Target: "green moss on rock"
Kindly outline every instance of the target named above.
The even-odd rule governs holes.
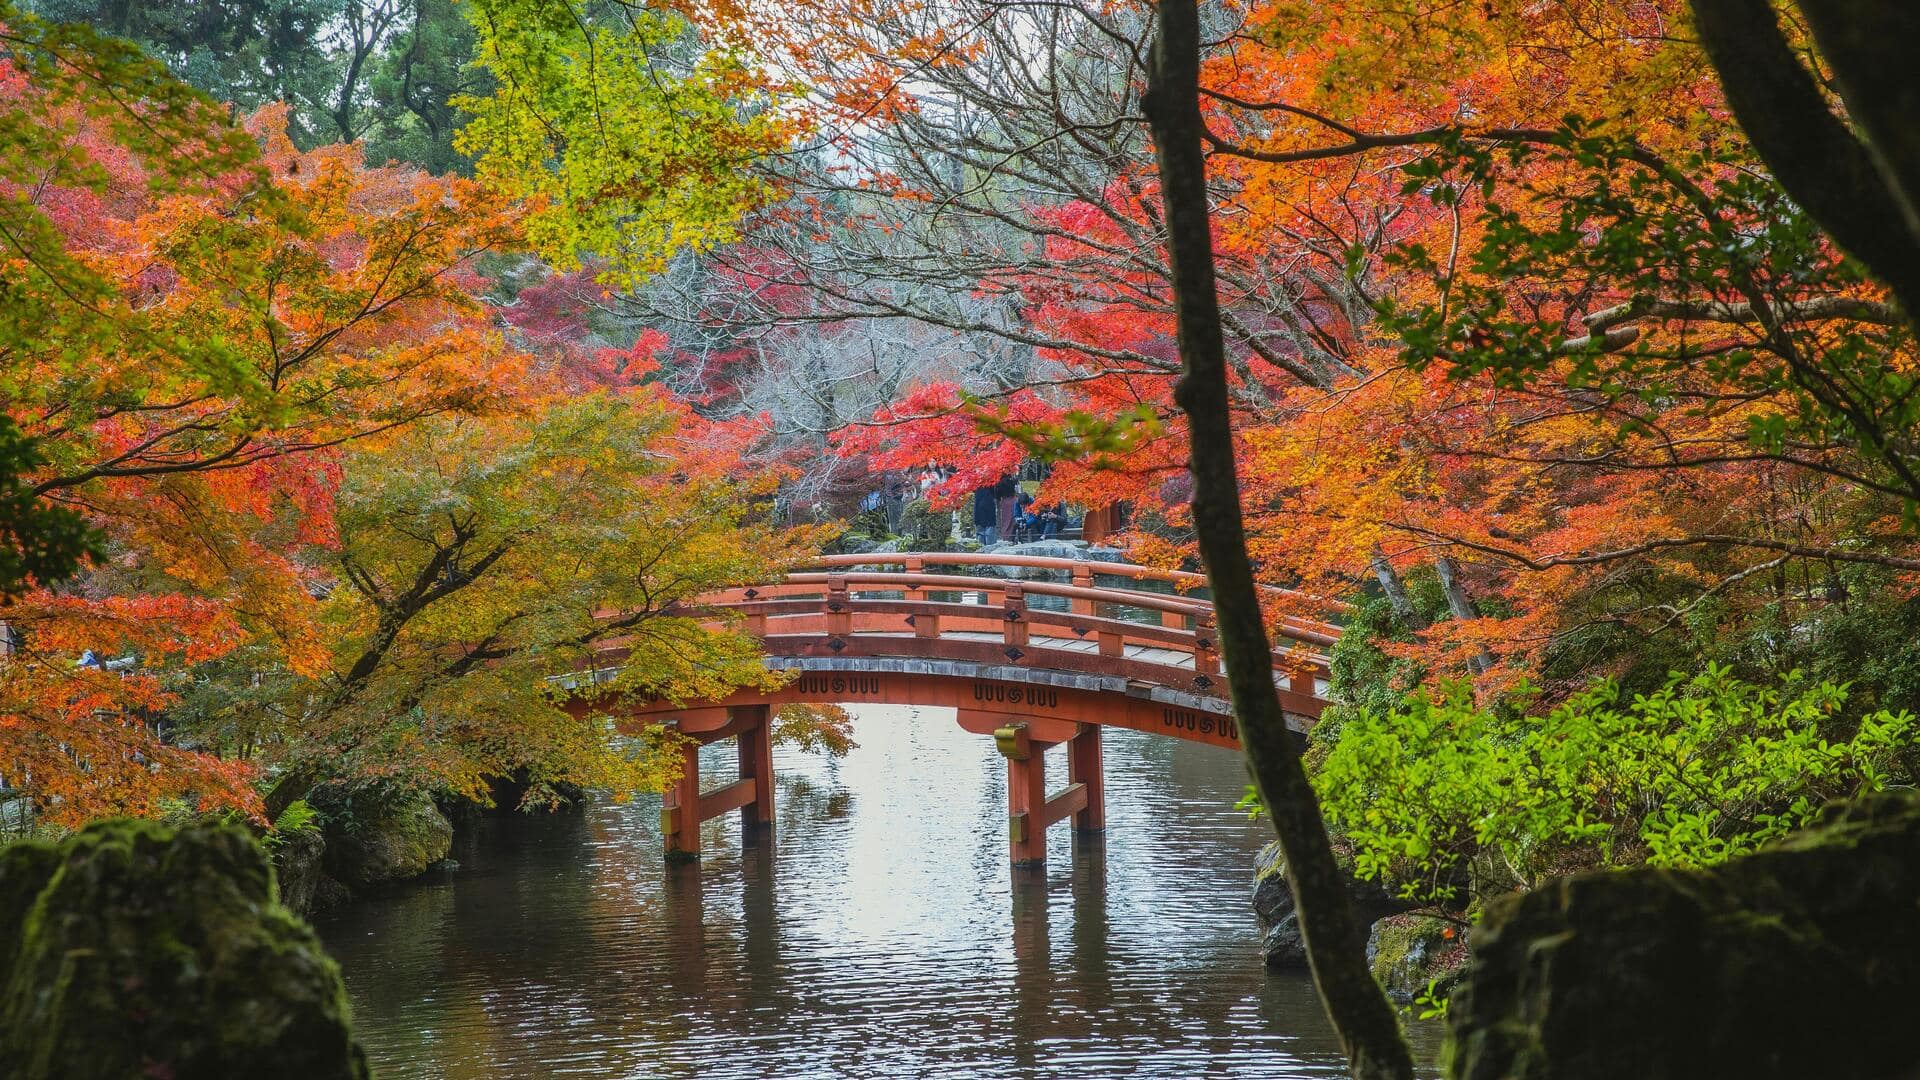
[[[1374,923],[1367,944],[1367,958],[1373,974],[1391,999],[1401,1004],[1411,1004],[1431,987],[1443,998],[1462,977],[1467,957],[1466,940],[1461,927],[1450,921],[1426,915],[1403,914],[1389,916]]]
[[[267,857],[250,835],[236,826],[204,826],[175,830],[150,822],[114,821],[92,825],[58,846],[21,845],[0,853],[0,930],[11,946],[0,976],[0,1076],[114,1080],[141,1076],[365,1078],[367,1064],[350,1031],[348,1007],[338,971],[308,927],[278,904]]]
[[[453,832],[450,821],[424,792],[409,792],[371,803],[354,806],[351,816],[331,819],[325,834],[326,842],[324,864],[328,873],[351,890],[362,890],[414,878],[449,855]]]
[[[1286,875],[1284,857],[1277,842],[1269,844],[1256,856],[1252,906],[1262,933],[1262,951],[1266,966],[1278,970],[1307,971],[1308,964],[1297,912]],[[1368,928],[1379,919],[1408,910],[1413,905],[1388,894],[1378,882],[1362,880],[1354,876],[1350,857],[1336,851],[1342,870],[1347,874],[1348,894],[1362,939],[1355,942],[1356,948],[1364,941]]]
[[[1767,1080],[1820,1076],[1885,1077],[1920,1075],[1920,1045],[1912,1038],[1914,1001],[1920,1000],[1920,793],[1886,792],[1829,810],[1818,825],[1755,854],[1707,871],[1641,870],[1573,876],[1490,908],[1476,936],[1467,978],[1452,1000],[1447,1072],[1460,1080],[1660,1080],[1720,1076]]]

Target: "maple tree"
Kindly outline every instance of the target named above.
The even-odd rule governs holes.
[[[734,479],[736,462],[653,390],[633,389],[537,397],[504,416],[431,419],[357,450],[346,460],[337,511],[343,539],[328,561],[336,584],[317,617],[331,653],[323,670],[269,689],[275,712],[289,717],[277,756],[290,765],[269,805],[284,806],[322,779],[408,783],[482,799],[493,776],[525,774],[538,792],[560,782],[620,794],[660,788],[678,771],[676,746],[613,740],[604,695],[692,700],[722,697],[739,686],[775,686],[751,639],[678,610],[705,592],[776,573],[798,539],[749,519],[755,482]],[[595,709],[577,709],[551,675],[597,667]],[[259,702],[246,702],[240,715],[260,715]]]
[[[522,243],[525,205],[475,181],[366,167],[352,145],[297,150],[276,107],[235,128],[222,111],[126,46],[8,12],[7,134],[34,154],[7,156],[10,313],[2,402],[24,439],[9,511],[72,550],[13,545],[26,579],[5,610],[9,649],[0,666],[6,784],[49,824],[73,824],[104,813],[154,814],[173,804],[262,813],[255,781],[270,767],[289,777],[391,777],[475,795],[487,776],[524,768],[534,776],[632,790],[661,782],[666,761],[616,749],[604,720],[571,715],[543,681],[616,638],[625,645],[615,689],[689,694],[768,678],[744,639],[664,612],[707,586],[762,572],[776,549],[768,534],[743,520],[755,491],[726,478],[725,434],[634,386],[648,371],[644,355],[616,372],[519,351],[495,328],[475,259]],[[59,584],[87,535],[100,558],[81,576]]]
[[[10,420],[34,444],[35,463],[20,485],[39,512],[84,518],[104,558],[73,587],[39,579],[6,609],[13,656],[4,666],[11,785],[29,791],[53,821],[78,821],[106,810],[151,812],[161,798],[197,794],[249,808],[248,768],[158,738],[167,666],[209,660],[257,634],[279,639],[298,664],[318,655],[299,545],[333,542],[329,484],[339,446],[440,412],[480,408],[499,395],[491,375],[513,364],[507,351],[483,331],[457,273],[470,256],[513,235],[513,214],[476,187],[364,172],[350,148],[302,156],[288,144],[271,110],[248,133],[136,54],[73,28],[50,29],[17,15],[5,121],[35,153],[9,157],[10,286],[20,301],[9,324],[4,399]],[[84,653],[138,660],[133,670],[71,666]]]

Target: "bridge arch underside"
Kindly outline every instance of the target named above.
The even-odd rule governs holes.
[[[782,687],[769,691],[742,691],[722,699],[678,704],[621,702],[615,710],[621,724],[666,723],[692,738],[682,757],[682,778],[666,795],[661,818],[669,858],[698,856],[700,823],[736,809],[742,814],[743,833],[772,826],[771,717],[784,703],[953,707],[964,730],[991,738],[1008,763],[1008,855],[1015,866],[1043,864],[1049,825],[1070,821],[1079,833],[1104,831],[1103,729],[1120,727],[1238,750],[1236,724],[1225,699],[1113,675],[925,658],[790,655],[766,657],[768,668],[793,674]],[[738,740],[740,779],[710,790],[700,785],[698,745],[730,738]],[[1318,709],[1314,700],[1282,689],[1290,730],[1304,733]],[[1045,755],[1053,749],[1065,754],[1068,786],[1052,794],[1045,789]],[[602,708],[589,691],[575,697],[581,709]]]
[[[1237,728],[1227,700],[1115,676],[963,661],[873,657],[768,656],[766,666],[795,675],[775,691],[742,691],[721,700],[674,705],[662,702],[621,705],[619,715],[660,722],[684,715],[742,706],[831,703],[947,707],[984,718],[1120,727],[1238,750]],[[1290,729],[1304,734],[1318,712],[1318,703],[1281,689]]]

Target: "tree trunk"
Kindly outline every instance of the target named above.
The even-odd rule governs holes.
[[[1369,1080],[1411,1080],[1412,1057],[1394,1011],[1370,972],[1358,943],[1362,940],[1320,811],[1280,705],[1273,680],[1270,645],[1246,548],[1232,437],[1222,324],[1215,285],[1198,95],[1199,23],[1195,0],[1162,0],[1144,107],[1157,147],[1182,374],[1175,397],[1189,418],[1194,525],[1215,605],[1218,637],[1248,766],[1283,848],[1309,962],[1324,1005],[1340,1037],[1354,1077]]]
[[[1453,618],[1462,622],[1478,618],[1479,614],[1460,581],[1458,568],[1450,556],[1443,555],[1435,560],[1436,572]],[[1491,668],[1494,662],[1491,654],[1483,645],[1470,663],[1474,673],[1483,673]]]
[[[1417,632],[1426,629],[1427,623],[1415,606],[1402,580],[1385,555],[1376,549],[1370,561],[1370,567],[1382,589],[1396,618],[1410,631]]]
[[[1698,37],[1720,77],[1730,109],[1779,183],[1840,245],[1889,286],[1911,321],[1920,313],[1920,220],[1915,211],[1916,192],[1902,187],[1902,181],[1920,183],[1920,139],[1913,134],[1911,104],[1919,99],[1911,74],[1912,50],[1920,33],[1920,18],[1909,0],[1803,0],[1798,4],[1833,70],[1850,115],[1879,141],[1869,147],[1829,107],[1820,86],[1783,33],[1771,0],[1691,0]]]

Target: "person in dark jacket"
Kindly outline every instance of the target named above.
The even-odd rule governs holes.
[[[1011,540],[1018,497],[1020,489],[1016,479],[1011,475],[1004,475],[994,487],[993,492],[995,500],[996,518],[995,522],[999,536]]]
[[[997,507],[994,487],[984,486],[975,490],[973,494],[973,522],[976,534],[982,546],[989,546],[995,543],[997,538]]]

